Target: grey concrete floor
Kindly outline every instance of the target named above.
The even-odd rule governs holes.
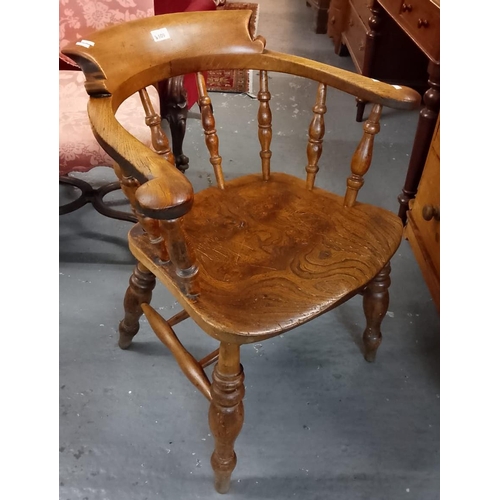
[[[227,498],[375,500],[409,499],[430,500],[439,498],[440,420],[439,316],[408,243],[404,240],[392,262],[391,304],[383,325],[384,339],[374,365],[365,362],[359,348],[365,319],[359,297],[297,329],[265,342],[242,347],[242,361],[246,375],[245,424],[236,444],[238,462]],[[208,403],[190,384],[144,320],[132,348],[122,352],[117,345],[117,327],[122,315],[122,300],[134,262],[125,242],[130,223],[107,219],[88,206],[60,218],[60,499],[139,500],[162,498],[172,500],[221,498],[213,489],[210,459],[213,444],[207,421]],[[316,88],[303,80],[273,73],[271,83],[273,117],[273,163],[299,176],[304,175],[306,135]],[[403,185],[418,113],[385,110],[373,162],[359,198],[397,212],[397,197]],[[335,56],[330,38],[312,32],[312,12],[302,1],[262,0],[258,32],[265,36],[270,49],[292,53],[353,70],[352,60]],[[230,178],[259,169],[256,102],[247,95],[212,93],[226,177]],[[328,98],[327,128],[317,185],[343,193],[351,154],[361,134],[361,124],[355,122],[355,102],[353,97],[330,91]],[[204,144],[198,112],[192,108],[184,148],[191,161],[187,176],[198,191],[215,181]],[[177,326],[176,333],[197,358],[216,348],[216,342],[202,332],[190,319]],[[179,304],[158,284],[151,304],[166,317],[180,310]],[[101,167],[81,176],[96,185],[113,180],[111,169]],[[61,203],[72,194],[63,190]]]

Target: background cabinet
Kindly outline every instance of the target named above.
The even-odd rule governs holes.
[[[405,227],[405,236],[410,244],[421,269],[434,301],[439,309],[440,284],[440,123],[439,118],[436,127],[429,152],[415,198],[410,201],[407,216],[407,223]]]

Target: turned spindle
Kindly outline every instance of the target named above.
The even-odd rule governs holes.
[[[176,162],[173,154],[170,148],[169,142],[167,137],[161,126],[161,118],[158,113],[156,113],[146,89],[141,89],[139,92],[144,111],[146,115],[145,122],[151,131],[151,139],[154,150],[159,154],[165,155],[166,159],[175,166]]]
[[[375,361],[376,353],[378,348],[382,341],[381,324],[387,312],[389,303],[389,294],[388,289],[390,285],[390,274],[391,268],[389,262],[367,286],[363,292],[363,308],[366,319],[366,328],[363,334],[363,340],[365,351],[364,356],[366,361],[371,362]]]
[[[258,135],[261,147],[260,155],[262,164],[263,179],[268,181],[270,174],[270,161],[272,154],[270,149],[270,145],[272,138],[272,114],[269,103],[271,96],[270,92],[268,90],[268,78],[267,71],[261,70],[260,73],[260,89],[257,96],[260,103],[258,113],[258,122],[259,130]]]
[[[347,188],[344,199],[344,207],[351,207],[355,204],[357,195],[364,182],[363,176],[366,174],[370,166],[372,159],[374,140],[375,135],[379,132],[380,128],[379,121],[382,110],[382,106],[378,104],[374,104],[369,117],[364,124],[363,128],[364,132],[361,140],[352,158],[351,165],[351,175],[347,180]]]
[[[197,278],[198,270],[194,256],[187,243],[184,232],[181,225],[181,218],[168,221],[161,221],[160,226],[161,233],[166,243],[169,257],[174,267],[176,276],[180,287],[182,291],[188,298],[195,299],[199,294],[199,286]]]
[[[326,104],[326,96],[327,88],[325,84],[320,83],[318,86],[315,104],[313,108],[313,117],[310,124],[309,131],[309,139],[307,147],[307,152],[308,164],[306,168],[307,175],[306,184],[308,190],[313,190],[316,175],[319,169],[318,163],[322,153],[323,136],[325,132],[324,115],[327,111]]]
[[[196,360],[184,347],[175,334],[168,322],[148,304],[142,304],[143,311],[152,329],[161,341],[172,353],[182,371],[191,382],[209,401],[211,400],[210,383],[200,364]]]
[[[200,108],[202,125],[204,130],[206,145],[210,155],[210,161],[214,169],[217,184],[219,188],[224,189],[224,178],[222,168],[222,159],[219,153],[219,141],[215,127],[215,119],[213,114],[211,100],[207,92],[206,83],[203,74],[198,72],[196,81],[199,95],[199,99],[198,103]]]
[[[218,361],[214,368],[211,390],[211,402],[209,410],[209,423],[215,443],[215,448],[211,458],[211,464],[214,471],[214,483],[216,491],[220,493],[225,493],[229,490],[231,474],[235,467],[237,461],[234,449],[234,443],[242,428],[244,418],[243,399],[245,394],[243,369],[240,363],[240,346],[221,342]]]

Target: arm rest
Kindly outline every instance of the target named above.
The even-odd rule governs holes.
[[[172,164],[146,146],[122,127],[115,117],[113,110],[112,96],[89,97],[88,113],[93,133],[101,147],[116,161],[125,175],[136,178],[141,185],[136,192],[136,203],[135,208],[144,216],[165,220],[176,219],[186,214],[191,208],[194,195],[192,185],[184,175]]]

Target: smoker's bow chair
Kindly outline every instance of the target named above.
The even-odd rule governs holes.
[[[248,27],[251,11],[218,11],[158,16],[107,29],[93,35],[93,47],[69,46],[63,51],[84,69],[89,100],[88,110],[95,137],[117,164],[116,174],[140,222],[129,231],[129,247],[138,261],[124,298],[125,316],[119,326],[119,347],[128,348],[139,329],[139,319],[143,311],[156,335],[172,352],[184,373],[209,401],[209,424],[216,443],[211,461],[215,474],[215,489],[226,493],[236,461],[233,445],[243,425],[244,374],[240,362],[240,346],[273,337],[313,319],[362,292],[366,324],[363,336],[366,361],[373,361],[381,339],[380,326],[388,307],[389,263],[402,238],[402,223],[394,213],[355,200],[371,161],[374,138],[378,131],[382,106],[403,109],[417,109],[421,98],[414,90],[384,84],[353,73],[299,57],[266,50],[264,37],[250,38]],[[194,194],[190,182],[172,163],[157,155],[125,131],[115,118],[115,110],[124,99],[165,75],[171,76],[196,72],[205,141],[218,184]],[[227,181],[224,176],[211,101],[201,72],[208,69],[260,69],[260,89],[256,106],[261,153],[256,152],[253,168],[262,171]],[[271,165],[272,127],[268,71],[286,72],[319,82],[305,149],[308,154],[305,181],[279,171],[287,165]],[[374,103],[353,158],[344,196],[340,196],[315,187],[325,125],[325,98],[329,86]],[[207,334],[220,341],[219,349],[198,361],[184,348],[172,329],[175,325],[190,316]],[[166,286],[184,308],[182,312],[166,320],[149,305],[156,279]],[[203,368],[216,361],[211,383]]]

